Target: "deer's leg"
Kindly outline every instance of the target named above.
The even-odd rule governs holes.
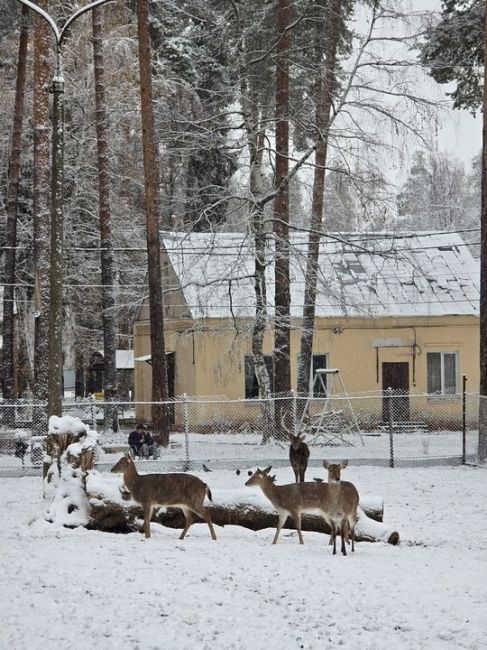
[[[280,532],[288,516],[288,512],[286,511],[280,511],[279,513],[278,524],[276,530],[275,536],[273,540],[272,544],[276,544],[277,543]]]
[[[197,509],[192,510],[203,519],[207,524],[209,528],[211,537],[213,540],[217,540],[212,522],[211,517],[207,509],[202,505]]]
[[[354,552],[354,539],[355,535],[354,531],[355,527],[355,522],[349,522],[350,535],[351,541],[351,551]]]
[[[347,529],[348,523],[347,525],[347,521],[345,518],[342,520],[341,527],[341,550],[342,554],[346,556],[347,554],[346,549],[345,540]]]
[[[301,529],[301,514],[300,512],[296,512],[291,515],[293,517],[298,535],[299,541],[300,544],[304,544],[304,542]]]
[[[152,515],[153,508],[152,504],[147,504],[143,506],[144,522],[144,528],[145,538],[150,538],[150,523]]]
[[[185,519],[185,526],[179,538],[180,540],[184,539],[185,536],[189,528],[193,522],[193,514],[190,509],[184,508],[182,507],[181,509],[184,515]]]
[[[332,521],[331,524],[331,536],[330,541],[333,545],[333,555],[337,554],[336,553],[336,525],[334,521]]]

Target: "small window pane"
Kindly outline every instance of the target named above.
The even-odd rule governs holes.
[[[327,375],[321,375],[315,379],[315,374],[317,369],[327,369],[327,354],[317,354],[312,356],[312,370],[313,392],[313,397],[322,397],[326,396],[327,392]]]
[[[440,394],[447,395],[456,394],[457,390],[457,354],[448,352],[435,352],[427,354],[428,390],[429,394]]]
[[[254,399],[259,397],[259,389],[254,367],[254,360],[252,355],[245,355],[245,399]],[[273,357],[269,355],[264,355],[264,361],[268,372],[271,390],[272,393],[274,389],[274,380]]]
[[[245,356],[245,398],[250,399],[254,398],[258,396],[258,387],[257,382],[254,371],[254,361],[252,356]]]
[[[427,389],[429,394],[441,393],[441,353],[435,353],[427,353]]]
[[[444,392],[447,394],[456,394],[456,354],[452,353],[446,353],[443,355],[444,363]]]

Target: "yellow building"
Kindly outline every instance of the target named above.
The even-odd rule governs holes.
[[[322,237],[313,350],[313,368],[337,368],[349,394],[366,392],[380,394],[389,387],[402,393],[426,393],[429,415],[441,419],[445,400],[459,400],[462,376],[467,375],[470,391],[479,385],[479,266],[460,237],[449,233],[419,234],[414,235],[356,234]],[[173,233],[165,236],[164,291],[166,347],[171,395],[203,396],[247,400],[258,397],[251,352],[254,305],[252,240],[240,233]],[[292,384],[296,386],[307,242],[303,235],[293,237],[291,251],[291,362]],[[139,402],[150,401],[151,387],[150,346],[148,305],[145,301],[134,326],[135,378],[135,399]],[[270,238],[266,273],[269,323],[264,342],[264,351],[272,378],[273,324],[273,246]],[[252,418],[253,405],[250,401],[247,408],[238,409],[238,419]],[[425,413],[415,413],[412,404],[406,407],[404,417],[424,419]],[[139,406],[138,416],[150,420],[150,408]],[[310,393],[321,396],[311,374]]]

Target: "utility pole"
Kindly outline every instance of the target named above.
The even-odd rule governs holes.
[[[18,0],[38,14],[48,22],[54,32],[56,51],[56,66],[51,88],[53,96],[52,119],[51,201],[50,244],[50,260],[49,281],[50,287],[49,320],[48,383],[48,415],[62,415],[63,351],[62,348],[63,310],[63,183],[64,159],[64,78],[62,60],[62,46],[66,35],[72,23],[86,12],[112,0],[96,0],[71,15],[60,30],[51,15],[29,0]]]

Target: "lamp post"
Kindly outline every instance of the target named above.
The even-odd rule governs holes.
[[[56,52],[56,67],[50,90],[53,95],[52,118],[51,200],[50,241],[50,263],[49,278],[50,292],[49,315],[48,360],[48,416],[61,415],[62,402],[63,361],[62,340],[63,316],[63,177],[64,159],[64,77],[62,61],[62,46],[69,27],[75,20],[88,11],[112,0],[97,0],[78,10],[68,18],[61,29],[47,12],[29,0],[18,0],[38,14],[49,23],[55,36]]]

